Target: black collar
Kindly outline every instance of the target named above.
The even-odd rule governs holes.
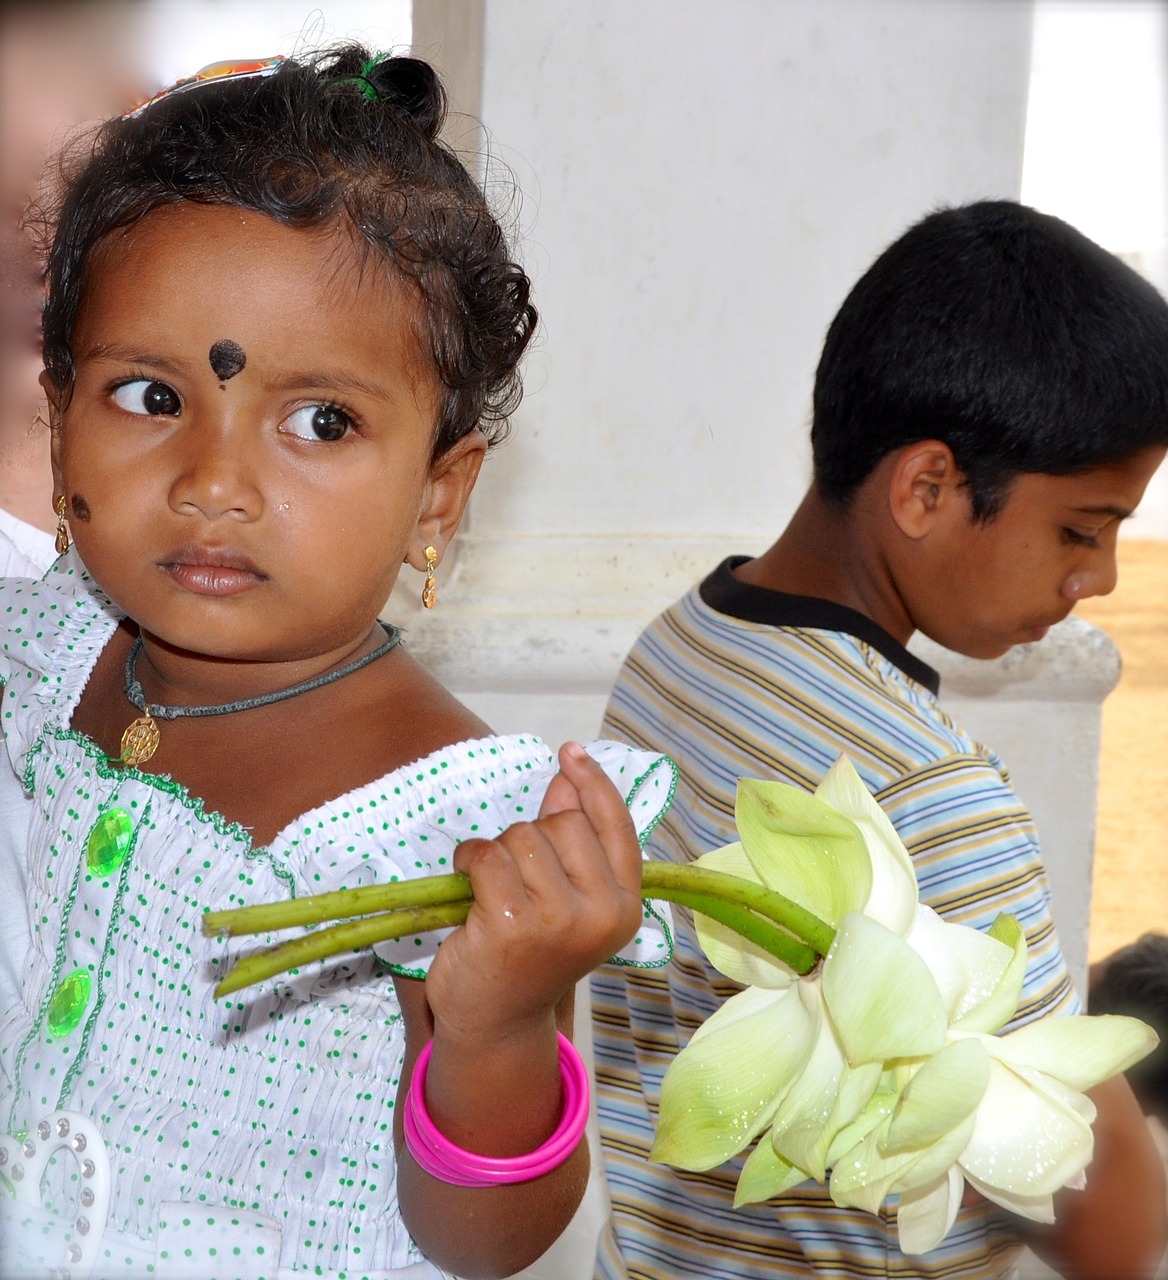
[[[733,570],[751,558],[746,556],[729,557],[703,581],[699,589],[703,602],[719,613],[745,621],[778,627],[801,627],[846,633],[872,646],[910,678],[936,695],[940,687],[940,674],[910,652],[870,618],[849,607],[827,600],[777,591],[742,582],[733,575]]]

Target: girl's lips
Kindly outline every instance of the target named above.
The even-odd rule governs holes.
[[[196,594],[215,596],[228,596],[247,590],[264,582],[267,578],[245,555],[233,548],[213,548],[192,545],[182,548],[161,562],[160,567],[183,588]]]

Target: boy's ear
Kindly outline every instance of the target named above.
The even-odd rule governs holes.
[[[964,475],[957,466],[950,447],[938,440],[924,440],[904,447],[894,456],[889,478],[888,498],[890,514],[901,532],[911,539],[923,538],[942,520],[951,517],[959,507],[963,515],[968,504],[964,489]]]
[[[422,573],[426,570],[425,547],[434,546],[439,562],[458,528],[487,451],[487,440],[480,430],[475,429],[461,438],[433,462],[423,493],[416,530],[416,536],[407,553],[406,562]]]

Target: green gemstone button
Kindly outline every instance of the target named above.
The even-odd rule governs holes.
[[[50,1036],[60,1038],[73,1031],[82,1019],[89,1003],[92,985],[89,973],[83,969],[77,969],[67,976],[59,985],[50,1003],[47,1016],[47,1025]]]
[[[125,809],[117,808],[102,812],[89,835],[86,847],[86,859],[89,870],[97,876],[108,876],[119,867],[129,851],[132,842],[133,822]]]

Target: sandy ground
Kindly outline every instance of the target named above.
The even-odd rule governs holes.
[[[1120,684],[1104,704],[1100,790],[1089,955],[1093,961],[1149,930],[1168,933],[1168,542],[1123,541],[1119,548],[1120,582],[1112,596],[1086,602],[1077,612],[1108,632],[1122,651],[1124,668]]]

